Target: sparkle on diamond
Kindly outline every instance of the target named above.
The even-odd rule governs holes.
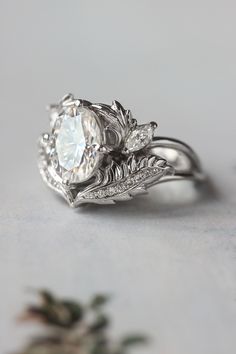
[[[72,117],[66,114],[64,115],[56,141],[56,149],[59,163],[65,170],[73,173],[73,181],[80,182],[89,178],[93,173],[100,159],[98,150],[101,144],[101,133],[97,118],[93,112],[85,108],[79,108],[76,115]]]

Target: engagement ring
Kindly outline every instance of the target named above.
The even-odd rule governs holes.
[[[72,94],[68,94],[58,103],[49,106],[51,132],[42,134],[39,140],[39,169],[43,179],[47,185],[64,197],[70,206],[76,207],[86,203],[109,204],[130,199],[137,195],[146,193],[147,189],[159,183],[176,180],[191,179],[195,181],[202,181],[204,177],[198,158],[192,149],[183,142],[173,139],[156,136],[155,133],[157,126],[155,122],[139,125],[129,110],[124,109],[119,102],[113,100],[112,105],[96,104],[80,99],[75,99]]]

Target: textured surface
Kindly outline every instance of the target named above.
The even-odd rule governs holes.
[[[234,354],[236,346],[236,169],[235,117],[236,67],[235,21],[236,10],[234,1],[95,1],[21,1],[0,1],[0,42],[1,46],[0,71],[1,114],[0,123],[1,168],[0,263],[1,296],[0,311],[0,352],[5,353],[18,346],[23,337],[21,328],[15,324],[14,318],[28,299],[27,287],[48,287],[62,295],[85,298],[98,291],[115,294],[110,310],[114,317],[114,334],[135,330],[144,331],[154,339],[152,345],[141,353],[180,354]],[[175,136],[191,144],[201,157],[204,165],[212,178],[214,186],[208,186],[198,192],[188,183],[173,184],[159,187],[148,197],[109,207],[94,207],[72,210],[43,185],[36,166],[36,140],[40,133],[48,130],[48,123],[44,108],[45,104],[56,101],[67,92],[92,101],[110,102],[115,98],[131,110],[140,123],[154,120],[158,121],[160,135]]]

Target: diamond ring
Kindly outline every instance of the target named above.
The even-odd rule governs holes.
[[[65,198],[70,206],[76,207],[84,203],[112,204],[118,201],[128,200],[137,195],[145,193],[148,188],[162,182],[180,179],[192,179],[200,182],[204,177],[198,158],[192,149],[183,142],[173,139],[155,136],[155,131],[158,125],[154,122],[138,125],[129,110],[124,109],[119,102],[113,100],[112,105],[96,104],[80,99],[75,99],[72,94],[68,94],[57,104],[50,105],[49,109],[51,132],[42,134],[39,140],[39,169],[42,177],[46,184]]]

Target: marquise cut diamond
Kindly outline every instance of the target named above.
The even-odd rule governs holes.
[[[149,144],[153,137],[154,129],[150,124],[143,124],[145,125],[140,125],[138,126],[129,134],[125,143],[125,147],[128,151],[133,152],[139,150],[143,148]]]

